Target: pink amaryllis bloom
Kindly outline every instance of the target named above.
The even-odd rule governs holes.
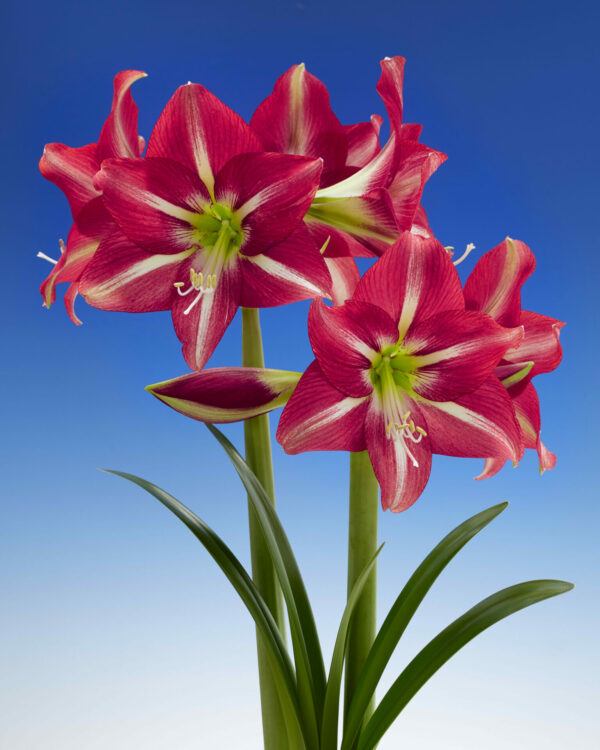
[[[534,449],[538,452],[540,473],[555,466],[557,457],[545,447],[540,438],[541,419],[539,401],[536,390],[531,381],[534,376],[554,370],[561,361],[562,353],[559,337],[564,323],[556,319],[521,309],[521,287],[535,269],[535,257],[529,247],[522,242],[507,237],[502,243],[482,256],[466,281],[464,292],[467,309],[487,313],[502,326],[523,326],[524,336],[518,350],[506,352],[495,371],[512,400],[520,430],[522,449]],[[505,463],[501,457],[487,457],[482,474],[477,479],[487,478],[498,472]]]
[[[520,327],[505,328],[483,313],[466,310],[460,280],[446,250],[435,240],[406,232],[361,279],[351,300],[338,307],[327,307],[322,300],[313,302],[309,316],[309,337],[316,358],[305,372],[281,416],[276,437],[288,453],[315,450],[368,451],[382,491],[382,508],[400,512],[414,503],[423,490],[430,474],[431,453],[468,457],[520,458],[520,435],[510,397],[494,373],[501,358],[520,343],[523,333]]]
[[[324,165],[319,189],[305,220],[318,245],[328,242],[324,254],[334,282],[334,300],[339,303],[351,295],[358,280],[358,271],[351,257],[380,255],[397,238],[400,231],[427,226],[426,217],[417,215],[425,181],[445,159],[445,155],[418,142],[421,126],[402,122],[403,114],[402,94],[404,58],[394,57],[381,61],[382,72],[377,88],[386,106],[390,125],[390,138],[382,150],[379,141],[381,116],[373,115],[370,121],[344,127],[331,109],[327,87],[301,65],[295,65],[278,79],[271,95],[261,103],[252,117],[251,125],[269,150],[322,158]]]
[[[61,256],[51,272],[41,286],[44,305],[49,308],[56,298],[56,284],[62,282],[70,283],[64,299],[68,314],[74,323],[81,324],[74,311],[74,302],[78,292],[78,282],[84,269],[91,259],[103,238],[115,230],[115,224],[102,201],[100,192],[93,183],[103,159],[117,157],[140,157],[146,144],[137,129],[138,110],[130,91],[130,85],[147,74],[134,70],[124,70],[115,76],[111,111],[101,130],[98,141],[82,147],[73,148],[59,143],[46,144],[39,166],[42,175],[57,185],[65,194],[69,202],[74,222],[68,236],[66,247],[61,243]]]
[[[164,109],[152,133],[144,159],[113,159],[104,161],[95,183],[119,231],[104,239],[81,281],[81,292],[88,303],[101,309],[137,312],[170,309],[186,361],[192,369],[202,369],[239,307],[268,307],[329,293],[331,281],[325,262],[302,221],[318,187],[323,162],[319,159],[264,152],[256,135],[240,117],[199,84],[180,86]]]

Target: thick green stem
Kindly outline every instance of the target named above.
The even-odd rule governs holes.
[[[379,505],[379,487],[367,451],[350,453],[349,533],[348,544],[348,593],[351,590],[356,580],[377,549],[377,529]],[[345,666],[344,716],[346,717],[359,677],[376,634],[376,566],[369,577],[356,607],[350,631]],[[365,721],[373,713],[374,703],[373,698],[365,715]]]
[[[272,613],[281,632],[285,634],[285,617],[281,591],[256,513],[249,502],[249,530],[253,580]],[[281,750],[288,746],[288,738],[281,708],[267,653],[260,636],[257,632],[257,651],[262,713],[264,744],[265,750]],[[246,420],[244,424],[246,461],[258,478],[275,506],[274,484],[269,423],[269,416],[265,414]],[[242,308],[242,365],[250,367],[265,367],[258,309]]]

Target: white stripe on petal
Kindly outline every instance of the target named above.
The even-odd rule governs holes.
[[[173,263],[179,263],[187,258],[194,251],[193,249],[174,255],[170,255],[156,254],[134,264],[121,273],[98,285],[93,287],[93,298],[97,298],[104,295],[109,295],[117,289],[148,273],[158,270],[160,268]]]
[[[259,254],[252,256],[244,256],[244,260],[252,263],[270,275],[274,277],[308,290],[317,297],[323,295],[323,290],[318,287],[304,277],[299,275],[297,271],[263,254]]]

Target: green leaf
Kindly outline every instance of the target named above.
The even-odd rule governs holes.
[[[383,545],[383,543],[361,572],[350,593],[342,616],[334,647],[325,696],[321,736],[321,750],[336,750],[338,725],[341,683],[350,625],[358,601]]]
[[[263,487],[230,441],[214,425],[206,424],[208,428],[225,450],[241,480],[259,520],[282,590],[287,607],[296,667],[299,699],[310,747],[318,747],[318,728],[321,722],[326,680],[323,659],[313,614],[299,568],[288,539],[271,502]]]
[[[483,600],[452,623],[433,639],[410,663],[395,681],[379,705],[360,736],[357,750],[373,750],[396,718],[411,699],[435,672],[466,644],[480,633],[502,619],[522,609],[545,599],[567,592],[573,588],[573,584],[567,582],[554,580],[538,580],[518,584],[507,588]]]
[[[363,718],[383,673],[402,635],[420,604],[435,581],[447,565],[466,543],[501,513],[509,505],[505,502],[478,513],[461,524],[446,536],[427,556],[413,574],[394,603],[382,625],[373,644],[358,683],[346,719],[341,750],[349,750],[354,747],[356,739],[363,724]]]
[[[281,635],[268,608],[248,574],[239,561],[219,536],[189,509],[175,498],[155,485],[134,475],[120,471],[102,470],[110,473],[122,477],[138,485],[156,498],[187,526],[210,554],[231,583],[253,618],[259,631],[269,655],[274,677],[276,681],[288,732],[292,736],[299,730],[304,734],[298,697],[296,689],[294,670]]]

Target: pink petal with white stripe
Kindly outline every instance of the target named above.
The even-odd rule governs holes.
[[[117,74],[114,79],[114,91],[111,112],[102,129],[98,142],[98,157],[100,162],[105,159],[118,157],[135,158],[140,156],[143,150],[143,138],[141,143],[138,134],[138,108],[134,101],[130,91],[130,86],[136,81],[148,75],[142,71],[126,70]]]
[[[317,223],[333,228],[348,234],[377,255],[381,255],[398,238],[399,230],[389,193],[382,189],[376,189],[359,196],[331,199],[315,198],[304,220],[310,225]]]
[[[493,373],[499,361],[508,349],[518,346],[523,336],[522,328],[507,329],[499,325],[490,317],[480,313],[454,310],[436,314],[411,327],[402,343],[402,348],[407,351],[416,370],[413,388],[423,398],[439,401],[449,401],[479,388]]]
[[[309,309],[308,329],[311,345],[321,368],[332,384],[349,396],[360,397],[372,393],[373,386],[369,373],[372,362],[383,347],[395,344],[397,337],[394,323],[384,310],[371,304],[352,300],[340,307],[328,307],[320,300],[315,300]]]
[[[194,223],[209,201],[208,193],[197,175],[172,159],[155,158],[139,159],[113,159],[105,160],[95,182],[103,191],[104,202],[123,232],[135,243],[150,251],[162,254],[179,253],[199,244],[199,237],[194,227]]]
[[[149,252],[135,245],[121,231],[117,231],[103,240],[90,263],[84,271],[80,284],[80,291],[89,305],[105,310],[132,312],[144,312],[170,309],[176,296],[175,282],[189,281],[189,252],[164,255]]]
[[[324,260],[330,273],[332,283],[331,288],[331,299],[335,305],[341,305],[353,295],[360,276],[355,260],[350,257],[331,257],[324,256]]]
[[[423,491],[429,478],[431,467],[431,450],[428,437],[421,435],[418,442],[389,430],[384,417],[374,400],[370,405],[365,423],[365,435],[367,447],[374,471],[381,488],[381,500],[383,509],[398,512],[404,511],[416,501]],[[406,399],[407,411],[410,407],[411,417],[415,423],[427,431],[425,420],[419,409],[410,399]]]
[[[199,175],[209,192],[213,190],[215,174],[234,156],[241,153],[264,151],[258,138],[242,118],[201,85],[191,83],[178,88],[163,110],[150,137],[146,157],[165,157],[176,160]]]
[[[506,460],[504,459],[490,458],[486,458],[484,464],[483,471],[477,476],[473,478],[476,480],[481,480],[489,478],[495,475],[504,467]]]
[[[289,399],[301,376],[300,373],[279,370],[239,367],[222,367],[195,372],[166,381],[147,386],[146,389],[162,402],[184,415],[203,422],[214,423],[229,423],[243,420],[272,411],[284,405]]]
[[[345,165],[347,152],[346,139],[342,126],[330,107],[329,94],[325,85],[313,75],[302,64],[293,66],[277,80],[271,95],[260,104],[251,119],[250,125],[260,138],[265,150],[316,158],[321,157],[324,161],[324,173],[337,171]]]
[[[391,197],[399,227],[404,230],[411,230],[426,182],[433,173],[447,158],[445,154],[434,150],[422,144],[414,142],[401,142],[399,148],[400,156],[398,170],[388,190]]]
[[[194,289],[187,296],[176,296],[172,308],[172,317],[176,333],[182,344],[183,355],[189,367],[195,370],[201,370],[213,352],[236,313],[239,304],[242,282],[242,275],[239,264],[235,259],[222,267],[218,275],[215,288],[210,291]],[[187,263],[187,269],[192,268],[197,272],[204,272],[203,269],[210,268],[209,251],[200,251],[195,253]],[[187,281],[184,274],[182,281]]]
[[[50,143],[45,146],[44,151],[39,163],[39,169],[44,177],[58,186],[68,199],[73,217],[90,201],[100,195],[100,191],[95,188],[93,182],[94,176],[100,167],[100,162],[97,155],[97,144],[93,143],[79,148],[74,148],[58,143]]]
[[[247,255],[263,252],[288,237],[301,221],[310,206],[318,187],[322,164],[321,160],[276,153],[260,153],[256,154],[243,154],[232,158],[218,174],[215,183],[215,194],[217,202],[231,206],[242,223],[244,237],[241,251]]]
[[[337,390],[327,379],[316,361],[313,361],[303,375],[281,416],[277,431],[277,439],[287,454],[294,454],[305,451],[324,450],[360,451],[365,449],[364,424],[369,400],[364,398],[352,398]]]
[[[533,384],[529,383],[523,388],[516,388],[514,393],[512,389],[508,391],[513,400],[516,417],[522,432],[523,448],[528,449],[535,449],[538,454],[540,475],[546,470],[554,468],[557,460],[556,455],[549,451],[542,442],[540,437],[541,425],[540,405],[536,390]]]
[[[467,309],[480,311],[489,314],[500,324],[508,327],[520,325],[521,302],[520,295],[522,285],[535,269],[535,257],[527,245],[520,241],[507,238],[501,244],[489,251],[479,260],[465,284],[464,293]]]
[[[427,423],[432,452],[449,456],[481,458],[493,457],[504,460],[508,459],[518,461],[522,454],[520,431],[515,416],[512,402],[506,390],[493,375],[478,389],[453,401],[437,402],[418,399],[418,405]]]
[[[363,167],[351,175],[340,181],[320,189],[317,193],[317,198],[336,198],[359,197],[373,190],[387,187],[391,182],[397,170],[399,155],[398,145],[399,139],[393,131],[384,147]]]
[[[49,307],[55,301],[56,295],[55,284],[63,282],[74,282],[78,280],[95,253],[102,239],[112,233],[116,228],[114,221],[106,209],[101,198],[95,198],[87,204],[79,213],[69,233],[64,251],[49,275],[41,285],[40,291],[44,299],[45,306]],[[72,311],[67,306],[70,316]]]
[[[348,151],[345,165],[354,167],[361,168],[367,164],[378,154],[381,149],[379,138],[379,134],[382,122],[382,118],[374,114],[369,122],[358,123],[354,125],[344,126],[344,131],[347,137]]]
[[[403,79],[405,62],[405,58],[398,56],[391,58],[386,58],[381,61],[381,75],[376,88],[384,103],[389,117],[391,128],[399,132],[403,116]]]
[[[434,234],[430,227],[427,215],[422,205],[419,205],[416,210],[415,214],[413,218],[413,223],[410,230],[413,233],[426,238],[433,238]]]
[[[398,240],[362,277],[356,289],[355,299],[373,303],[385,309],[398,325],[399,336],[403,338],[410,326],[446,310],[463,310],[464,306],[461,284],[456,270],[446,251],[437,240],[418,236],[410,232],[403,232]]]
[[[239,261],[243,279],[240,295],[240,305],[247,307],[269,307],[331,294],[331,278],[325,261],[314,241],[305,226],[301,223],[296,231],[279,244],[263,253],[250,256],[240,254]]]
[[[507,362],[528,361],[533,361],[533,366],[529,374],[529,379],[539,374],[549,372],[555,369],[562,359],[562,350],[559,339],[560,331],[565,324],[555,319],[529,311],[522,311],[520,322],[524,329],[524,337],[517,351],[507,353],[504,358]]]

